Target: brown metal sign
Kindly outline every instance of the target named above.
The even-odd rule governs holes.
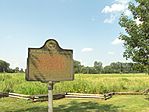
[[[61,48],[56,40],[52,39],[48,39],[50,40],[47,40],[43,46],[44,47],[38,48],[29,48],[28,51],[27,67],[26,76],[26,80],[31,81],[40,81],[44,82],[51,81],[59,81],[72,80],[74,79],[73,66],[73,52],[72,50],[64,49]]]

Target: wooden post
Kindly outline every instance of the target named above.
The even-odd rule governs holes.
[[[53,87],[53,82],[51,80],[48,85],[48,112],[53,112],[53,93],[52,95]]]

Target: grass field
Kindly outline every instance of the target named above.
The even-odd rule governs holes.
[[[149,88],[149,76],[144,74],[76,74],[75,76],[75,80],[73,81],[67,81],[58,83],[54,85],[54,93],[70,92],[87,93],[98,93],[117,92],[130,91],[139,92]],[[29,82],[25,81],[25,75],[22,73],[13,74],[9,74],[5,73],[7,74],[0,74],[0,92],[14,92],[19,93],[32,95],[33,94],[46,94],[47,92],[47,84],[39,82]]]
[[[75,79],[74,81],[70,81],[62,82],[55,84],[54,89],[54,93],[70,92],[89,93],[102,93],[119,91],[142,91],[148,88],[149,88],[149,76],[144,74],[95,74],[97,75],[91,74],[77,74],[75,75]],[[139,95],[129,95],[125,96],[115,96],[108,100],[92,99],[68,99],[54,100],[54,112],[149,112],[149,96]],[[0,77],[0,92],[13,92],[27,94],[47,94],[47,84],[38,82],[29,82],[25,81],[25,76],[23,73],[11,74],[6,74],[8,73],[2,74],[1,72]],[[0,112],[47,112],[47,103],[49,102],[39,102],[33,103],[30,101],[11,98],[0,98]]]
[[[138,96],[115,96],[112,98],[108,100],[92,99],[68,99],[54,100],[54,112],[149,112],[149,98],[145,96],[141,96],[137,95]],[[0,101],[0,112],[47,112],[48,108],[48,102],[39,102],[33,103],[30,101],[23,100],[11,98],[1,98]]]

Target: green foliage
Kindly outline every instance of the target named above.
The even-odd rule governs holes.
[[[143,64],[137,63],[127,63],[117,62],[113,62],[109,65],[104,67],[102,66],[102,62],[98,62],[96,61],[94,62],[94,66],[92,67],[86,66],[88,67],[81,65],[82,64],[78,61],[74,61],[74,72],[77,73],[90,74],[94,74],[109,73],[145,73],[146,71]]]
[[[81,65],[81,62],[74,60],[74,73],[75,73],[79,74],[77,73],[90,74],[94,74],[109,73],[143,73],[145,72],[144,65],[142,65],[138,63],[127,63],[117,62],[113,62],[109,65],[104,67],[102,66],[102,62],[95,61],[94,64],[94,66],[92,67]],[[0,72],[15,73],[24,73],[24,71],[21,67],[21,69],[18,67],[17,67],[14,69],[9,68],[9,64],[7,62],[3,61],[0,60]],[[5,66],[7,68],[4,68],[4,64]]]
[[[20,73],[18,72],[23,73],[24,73],[24,70],[21,68],[20,70],[19,67],[15,67],[17,68],[13,69],[9,67],[11,65],[7,62],[2,60],[0,60],[0,72],[14,73]]]
[[[1,60],[0,61],[0,72],[7,72],[9,69],[10,64],[5,61]]]
[[[124,54],[124,58],[125,56],[127,60],[128,58],[132,59],[135,62],[143,64],[148,70],[148,74],[149,72],[149,6],[149,1],[147,0],[135,0],[137,3],[137,5],[136,5],[132,3],[129,4],[129,9],[132,13],[132,17],[129,17],[123,14],[122,15],[119,22],[120,26],[124,28],[127,34],[122,34],[120,35],[120,39],[124,41],[125,50]],[[139,24],[134,20],[139,20],[140,22],[140,24]]]
[[[23,73],[13,73],[11,74],[5,73],[1,74],[0,75],[0,82],[1,86],[0,87],[0,91],[5,92],[13,92],[25,94],[43,94],[47,93],[47,84],[42,83],[38,82],[29,82],[25,81],[25,77]]]
[[[99,62],[95,61],[94,63],[95,73],[99,74],[102,73],[103,67],[102,66],[102,62]]]
[[[17,67],[14,69],[17,74],[19,71],[19,67]]]
[[[75,76],[75,80],[73,81],[66,81],[54,84],[54,93],[77,92],[75,93],[104,93],[111,92],[130,91],[142,91],[148,88],[149,86],[149,81],[148,83],[149,78],[147,75],[141,74],[99,74],[76,74]],[[32,95],[33,94],[47,94],[47,88],[48,88],[46,83],[37,82],[31,81],[32,82],[26,81],[25,82],[25,77],[23,73],[17,73],[15,74],[0,74],[0,91],[3,92],[14,92],[19,93]]]
[[[77,73],[81,73],[81,63],[78,61],[74,60],[74,72]]]

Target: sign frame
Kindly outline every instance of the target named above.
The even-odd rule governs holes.
[[[60,47],[57,41],[53,39],[50,39],[46,41],[42,47],[38,48],[28,48],[27,68],[26,73],[26,77],[25,77],[27,81],[37,81],[46,82],[53,81],[51,82],[64,81],[69,81],[74,80],[74,76],[73,59],[73,50],[69,49],[64,49]],[[58,63],[57,61],[61,62],[60,64],[56,64]],[[47,64],[47,66],[43,67],[42,66]],[[64,69],[66,70],[61,70],[61,68]],[[59,79],[57,75],[58,73],[59,77]],[[54,71],[53,69],[55,69],[55,72],[52,71]],[[65,73],[66,71],[66,75],[65,77]],[[52,66],[53,66],[55,67],[52,68]],[[51,66],[52,69],[50,69]],[[51,61],[53,60],[54,62]],[[53,76],[54,78],[51,77]],[[51,62],[48,62],[49,61]],[[50,64],[51,63],[53,64]],[[58,68],[55,68],[56,67]],[[61,71],[58,71],[59,70]]]

